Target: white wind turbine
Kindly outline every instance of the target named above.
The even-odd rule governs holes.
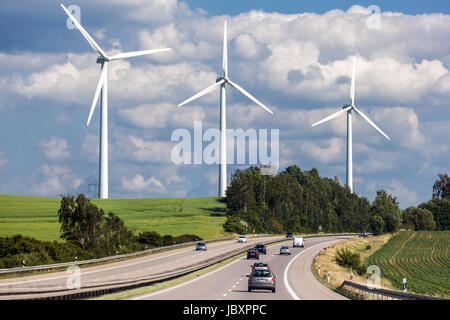
[[[219,87],[220,87],[220,155],[219,178],[219,197],[224,197],[227,184],[227,175],[226,136],[226,84],[228,84],[270,113],[273,114],[273,112],[245,90],[237,84],[231,81],[228,77],[227,45],[227,24],[225,20],[224,25],[223,54],[223,77],[217,77],[216,83],[207,88],[188,99],[179,104],[179,107],[208,93]]]
[[[87,122],[87,125],[89,125],[101,91],[100,129],[100,169],[99,182],[100,186],[99,191],[99,198],[106,199],[108,198],[108,115],[107,92],[107,75],[108,63],[115,60],[151,54],[164,51],[171,50],[171,48],[158,49],[154,50],[146,50],[116,54],[112,56],[108,56],[93,39],[68,10],[67,10],[63,4],[60,5],[74,24],[91,46],[99,55],[97,59],[97,63],[101,64],[101,74],[94,96]]]
[[[351,100],[351,105],[344,105],[342,110],[335,113],[320,121],[313,124],[313,127],[323,123],[347,113],[347,162],[346,183],[349,188],[353,193],[353,180],[352,153],[352,111],[355,111],[356,114],[360,116],[385,137],[389,140],[391,139],[379,128],[360,110],[355,106],[355,84],[356,62],[356,55],[354,59],[352,79],[351,86],[350,96]]]

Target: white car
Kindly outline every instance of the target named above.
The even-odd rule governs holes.
[[[295,237],[293,240],[293,247],[304,247],[305,243],[303,237]]]
[[[240,243],[247,243],[247,239],[246,236],[239,236],[237,240],[239,244]]]

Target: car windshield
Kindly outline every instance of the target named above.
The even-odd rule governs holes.
[[[245,238],[245,236],[239,236],[239,238]]]
[[[283,246],[282,249],[288,249],[288,247],[287,246]]]
[[[267,267],[267,264],[265,263],[255,263],[254,266],[257,267]]]
[[[258,248],[262,248],[265,246],[262,244],[257,244],[256,247]]]
[[[200,246],[204,246],[206,244],[201,242],[196,245]]]
[[[272,276],[270,271],[266,270],[256,270],[253,272],[253,276],[256,277],[270,277]]]

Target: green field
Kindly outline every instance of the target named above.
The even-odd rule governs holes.
[[[386,278],[391,282],[395,289],[402,290],[402,278],[407,277],[407,291],[416,293],[449,297],[450,295],[450,261],[449,257],[450,235],[449,231],[436,232],[424,231],[418,231],[414,232],[406,231],[402,231],[393,237],[379,250],[367,258],[368,265],[377,265],[381,268],[382,277]]]
[[[225,221],[225,204],[219,201],[219,198],[209,197],[199,198],[153,198],[131,199],[95,199],[91,201],[104,210],[106,214],[111,211],[124,220],[127,227],[138,232],[154,230],[163,235],[168,234],[175,236],[188,233],[197,235],[205,239],[219,237],[224,234],[222,225]],[[0,236],[9,236],[17,234],[33,237],[40,240],[56,240],[61,241],[59,237],[59,226],[57,214],[60,204],[60,198],[35,197],[31,196],[0,195]]]

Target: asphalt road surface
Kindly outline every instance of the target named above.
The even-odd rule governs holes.
[[[322,249],[348,237],[338,236],[340,237],[329,237],[305,239],[305,248],[292,248],[292,241],[267,247],[267,255],[260,255],[260,260],[268,263],[277,277],[276,282],[276,292],[259,290],[248,292],[247,284],[250,267],[257,259],[247,260],[246,257],[240,258],[215,270],[183,283],[151,293],[130,298],[136,300],[181,300],[185,299],[194,300],[269,300],[273,299],[284,300],[300,299],[323,300],[341,300],[345,298],[329,289],[316,280],[311,271],[311,266],[314,256]],[[279,255],[280,246],[288,244],[291,248],[291,256]]]
[[[101,284],[118,282],[126,280],[143,278],[149,276],[158,275],[185,268],[189,266],[246,246],[250,243],[254,245],[263,240],[274,239],[280,239],[283,237],[272,237],[270,238],[249,238],[247,243],[238,243],[234,240],[212,243],[207,245],[207,251],[196,251],[195,246],[163,252],[138,258],[102,265],[80,269],[80,276],[81,288]],[[68,281],[72,274],[65,271],[60,272],[0,280],[0,293],[44,291],[55,290],[63,290],[67,289]],[[1,296],[0,299],[8,299],[8,296]]]

